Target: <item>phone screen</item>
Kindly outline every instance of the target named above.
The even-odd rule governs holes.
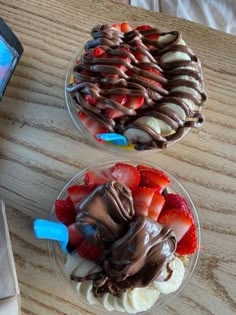
[[[14,48],[10,47],[3,37],[0,34],[0,98],[3,93],[6,87],[6,85],[16,64],[18,55]]]

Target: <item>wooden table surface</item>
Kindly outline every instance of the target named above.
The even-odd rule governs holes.
[[[198,208],[202,227],[202,240],[203,248],[198,265],[193,277],[180,296],[158,313],[162,315],[195,314],[235,314],[236,306],[236,291],[235,202],[236,153],[235,149],[236,135],[235,107],[236,103],[236,37],[188,21],[114,3],[107,0],[57,0],[14,0],[8,1],[0,0],[0,13],[22,42],[25,50],[0,106],[0,199],[5,199],[9,224],[21,293],[21,314],[38,315],[63,315],[92,314],[84,304],[79,305],[65,291],[53,269],[48,251],[47,242],[35,239],[32,230],[32,223],[35,218],[48,218],[56,196],[68,179],[79,170],[99,159],[112,158],[112,154],[91,147],[86,139],[75,128],[65,108],[63,90],[66,68],[70,59],[79,46],[88,37],[88,32],[94,24],[127,20],[136,20],[154,23],[166,30],[178,30],[183,32],[186,40],[201,59],[204,67],[209,100],[205,109],[206,122],[200,130],[193,131],[180,143],[161,154],[145,156],[145,160],[157,163],[178,178],[188,190]]]

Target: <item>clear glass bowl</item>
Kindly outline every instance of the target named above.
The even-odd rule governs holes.
[[[136,154],[142,155],[145,154],[149,154],[158,152],[162,152],[175,144],[183,139],[189,132],[192,128],[185,128],[183,135],[179,139],[171,141],[168,141],[166,148],[162,149],[158,148],[154,148],[149,150],[136,150],[133,145],[123,146],[115,145],[109,142],[104,142],[102,143],[97,141],[90,133],[84,125],[83,125],[78,117],[79,107],[73,99],[70,93],[67,92],[67,86],[73,82],[73,70],[77,60],[79,60],[81,56],[84,52],[84,44],[92,37],[88,37],[88,38],[79,48],[74,55],[69,63],[66,74],[64,91],[65,93],[65,99],[66,105],[69,115],[77,129],[89,139],[90,143],[101,149],[105,149],[109,151],[116,152],[122,152],[122,154],[130,156],[136,156]],[[144,23],[137,23],[135,20],[135,24],[130,24],[135,27]]]
[[[170,177],[171,181],[168,190],[178,194],[186,199],[191,209],[191,213],[197,228],[198,240],[197,249],[194,255],[189,255],[189,264],[185,268],[185,274],[183,282],[178,290],[168,295],[160,294],[159,298],[154,306],[149,311],[137,313],[140,314],[156,314],[156,311],[165,305],[171,303],[169,302],[178,295],[189,281],[194,271],[198,260],[200,248],[200,224],[197,211],[188,193],[178,180],[164,170],[163,171]],[[70,279],[66,276],[64,268],[65,266],[67,255],[62,251],[58,242],[54,241],[49,241],[49,251],[55,271],[63,283],[69,294],[71,294],[77,302],[80,301],[87,304],[86,308],[92,312],[97,312],[97,314],[112,314],[116,315],[125,314],[129,313],[114,312],[116,311],[110,312],[101,307],[88,304],[85,298],[79,295],[76,291]],[[148,163],[144,161],[126,160],[122,159],[118,161],[113,159],[98,163],[80,171],[67,183],[59,194],[57,199],[65,199],[68,197],[67,188],[76,184],[82,184],[85,173],[89,170],[97,170],[107,168],[112,166],[118,162],[122,162],[134,165],[142,164],[162,170],[158,165]],[[52,221],[58,221],[55,214],[55,209],[53,206],[50,219]],[[79,308],[78,313],[79,315]]]

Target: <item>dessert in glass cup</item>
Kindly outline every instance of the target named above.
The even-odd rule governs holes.
[[[121,150],[125,152],[132,152],[152,150],[160,151],[172,145],[184,137],[190,129],[200,127],[204,121],[204,117],[202,113],[202,108],[207,98],[205,90],[203,74],[200,60],[182,38],[182,34],[178,31],[162,32],[155,26],[141,25],[133,28],[127,23],[111,25],[107,24],[94,26],[91,31],[91,37],[76,54],[69,66],[66,79],[65,88],[66,104],[71,117],[76,126],[82,130],[95,145],[112,150]],[[116,135],[120,135],[125,142],[116,142]]]
[[[132,314],[148,311],[153,311],[170,302],[183,288],[189,280],[194,270],[199,255],[200,233],[200,226],[197,211],[188,194],[181,184],[172,176],[155,165],[144,162],[134,161],[116,161],[112,160],[95,165],[80,172],[69,181],[60,193],[53,209],[51,219],[55,221],[59,221],[67,226],[69,233],[69,241],[67,247],[67,253],[63,252],[57,242],[50,240],[50,252],[56,270],[68,289],[76,298],[87,301],[93,311],[111,312],[115,314],[122,312]]]

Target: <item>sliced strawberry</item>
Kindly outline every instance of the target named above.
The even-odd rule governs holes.
[[[137,169],[133,166],[128,164],[122,163],[116,163],[111,169],[111,173],[114,178],[118,181],[125,185],[133,191],[136,189],[139,184],[140,179],[140,175]]]
[[[117,29],[117,30],[121,31],[121,25],[119,24],[114,24],[111,26]]]
[[[155,33],[153,34],[145,35],[145,37],[153,41],[157,41],[159,39],[160,35]]]
[[[108,117],[112,119],[119,117],[124,116],[124,113],[120,111],[115,108],[109,108],[105,109],[105,112]],[[127,96],[125,95],[113,95],[109,98],[117,102],[121,105],[123,105],[125,104],[127,100]]]
[[[149,67],[151,66],[141,66],[141,69],[151,72],[159,76],[162,76],[163,77],[162,73],[155,68]]]
[[[109,72],[102,72],[101,74],[105,77],[114,78],[118,78],[119,76],[120,75],[116,73],[114,69],[114,67],[118,69],[122,72],[126,72],[127,70],[127,69],[124,65],[118,64],[119,65],[115,64],[109,69]]]
[[[141,215],[148,216],[149,210],[149,208],[152,202],[154,194],[154,192],[152,189],[144,187],[137,187],[133,193],[132,195],[133,197],[134,208],[136,215]]]
[[[78,204],[86,197],[87,197],[92,190],[90,187],[83,185],[74,185],[70,187],[67,190],[68,193],[72,202],[73,202],[75,208],[77,211]]]
[[[140,52],[136,51],[133,53],[133,54],[138,61],[143,62],[150,62],[149,58],[147,58],[149,57]]]
[[[105,50],[100,47],[95,47],[91,52],[91,56],[96,58],[100,57],[105,54]]]
[[[181,255],[183,255],[194,254],[197,248],[197,243],[198,239],[197,236],[197,232],[195,224],[192,224],[188,231],[187,232],[179,242],[177,245],[177,247],[176,252]]]
[[[58,220],[67,226],[75,222],[76,214],[76,213],[73,202],[71,200],[69,196],[66,200],[56,200],[55,205],[55,213]]]
[[[110,180],[114,180],[116,179],[112,176],[111,169],[106,169],[108,170],[96,171],[88,171],[85,175],[84,180],[85,184],[92,188],[92,189],[98,186],[99,185],[104,184]]]
[[[69,239],[69,244],[76,248],[81,244],[84,239],[83,235],[81,233],[76,226],[76,224],[74,223],[69,226],[68,225]]]
[[[121,25],[121,31],[124,33],[132,31],[132,27],[130,26],[128,22],[123,22]]]
[[[163,196],[159,192],[155,192],[148,210],[148,217],[156,221],[158,218],[162,210],[162,208],[164,204],[165,200]],[[142,188],[141,186],[140,188]]]
[[[149,188],[161,186],[161,192],[168,186],[170,182],[170,178],[163,172],[161,170],[155,169],[154,170],[150,169],[142,169],[140,172],[140,186]]]
[[[174,208],[176,208],[190,212],[191,212],[191,210],[186,200],[182,197],[177,194],[169,193],[167,194],[165,194],[165,203],[163,209],[164,210]]]
[[[84,112],[80,111],[78,114],[79,119],[92,136],[96,139],[96,135],[102,133],[107,133],[108,131],[105,127],[101,125],[97,122],[95,121],[86,114]],[[99,141],[98,138],[97,140]]]
[[[124,113],[114,108],[108,108],[104,111],[106,115],[106,116],[112,119],[113,119],[124,116]]]
[[[90,95],[86,95],[84,98],[90,105],[95,106],[98,102],[98,100],[92,96]]]
[[[177,243],[180,241],[187,232],[192,224],[193,224],[193,219],[191,215],[187,212],[183,210],[177,209],[167,209],[169,210],[162,211],[159,216],[157,221],[163,225],[167,225],[175,232]]]
[[[77,247],[77,251],[80,256],[84,258],[89,260],[96,261],[102,253],[103,251],[102,249],[96,246],[89,243],[85,240],[78,246],[80,247]]]
[[[143,25],[136,27],[136,30],[140,30],[138,31],[142,30],[146,30],[154,28],[153,27],[149,25]]]
[[[144,101],[144,97],[142,96],[127,96],[127,100],[125,104],[125,107],[132,109],[137,109],[143,105]]]

